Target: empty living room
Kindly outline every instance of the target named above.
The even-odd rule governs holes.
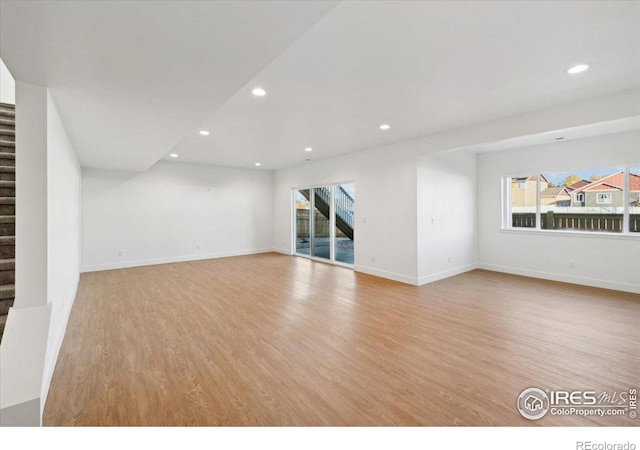
[[[640,381],[640,1],[595,0],[523,1],[183,1],[62,1],[0,0],[0,443],[23,447],[63,442],[66,449],[134,444],[170,449],[194,440],[241,448],[366,447],[537,449],[627,450],[640,448],[638,393]]]

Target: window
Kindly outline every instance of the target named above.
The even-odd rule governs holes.
[[[597,198],[596,200],[598,204],[611,204],[611,193],[597,193]]]
[[[640,168],[611,167],[591,170],[581,170],[566,172],[551,172],[507,178],[505,186],[506,191],[505,198],[506,219],[504,224],[505,228],[529,228],[543,230],[559,230],[616,233],[640,233]]]
[[[538,185],[537,183],[538,175],[529,175],[531,176],[516,177],[510,178],[510,197],[511,201],[510,212],[511,222],[510,226],[517,228],[536,228],[536,204]]]
[[[640,167],[634,167],[629,169],[629,232],[636,233],[640,233]]]

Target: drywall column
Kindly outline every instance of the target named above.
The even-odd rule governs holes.
[[[14,307],[10,309],[0,351],[0,426],[37,425],[41,424],[42,396],[42,384],[51,315],[51,306],[47,304],[47,100],[46,88],[18,82],[16,86],[16,207],[16,296]]]
[[[418,228],[418,264],[419,286],[468,271],[477,267],[477,215],[476,154],[464,151],[442,152],[418,158],[417,194]]]
[[[20,308],[47,305],[47,297],[47,164],[47,92],[46,88],[18,82],[16,86],[17,105],[16,110],[16,232],[16,295],[14,306]]]
[[[0,102],[5,103],[11,104],[15,104],[15,81],[2,60],[0,58]]]

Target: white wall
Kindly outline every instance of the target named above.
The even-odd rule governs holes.
[[[73,147],[62,123],[53,99],[49,93],[47,100],[47,202],[48,223],[47,232],[47,263],[48,275],[47,300],[51,307],[51,318],[45,366],[45,378],[43,382],[42,398],[46,398],[57,357],[64,335],[78,285],[80,268],[81,206],[81,167]]]
[[[245,254],[272,250],[273,172],[161,161],[144,173],[120,172],[84,169],[83,177],[82,271],[88,271]]]
[[[11,424],[13,420],[22,420],[29,424],[40,424],[40,415],[32,416],[40,410],[44,403],[41,395],[51,309],[47,300],[47,88],[19,82],[15,85],[18,102],[16,113],[16,295],[13,307],[9,311],[5,332],[0,350],[1,381],[0,411],[2,422]]]
[[[8,69],[5,65],[1,58],[0,61],[0,102],[5,103],[11,104],[15,104],[15,81]]]
[[[478,156],[478,182],[479,258],[481,267],[498,271],[640,293],[640,241],[623,236],[600,236],[596,234],[530,232],[501,230],[501,177],[534,173],[541,171],[564,171],[600,168],[629,164],[640,164],[640,132],[635,131],[498,152],[485,153]],[[575,268],[569,268],[569,260],[575,261]]]
[[[81,170],[72,145],[66,133],[48,89],[18,81],[16,88],[16,294],[14,305],[10,310],[0,355],[2,374],[0,405],[2,423],[16,425],[39,425],[58,352],[63,339],[68,317],[75,295],[79,276],[80,244]]]
[[[476,173],[476,155],[465,151],[437,153],[418,159],[417,191],[418,195],[417,211],[418,217],[418,267],[419,285],[477,268]]]
[[[418,185],[418,173],[425,174],[418,166],[417,158],[451,150],[470,150],[489,143],[493,145],[515,138],[634,117],[640,114],[640,90],[630,90],[510,117],[474,126],[440,133],[417,139],[305,165],[276,172],[274,223],[274,246],[284,253],[292,253],[291,237],[292,229],[291,188],[345,181],[354,181],[356,186],[356,212],[355,269],[413,284],[420,284],[471,268],[474,263],[474,238],[468,235],[469,229],[461,230],[467,237],[463,243],[449,243],[446,239],[445,250],[435,238],[429,243],[429,233],[418,233],[418,227],[429,230],[431,212],[429,203],[417,209],[417,194],[424,198],[429,196],[428,189]],[[455,172],[472,177],[470,160],[460,161]],[[442,265],[442,256],[439,252],[452,253],[452,267]],[[435,212],[449,224],[453,216],[437,207]],[[464,185],[456,195],[464,196],[470,190],[469,185]],[[451,163],[440,160],[444,170]]]
[[[355,210],[354,269],[360,271],[417,285],[416,220],[416,142],[409,142],[326,160],[276,172],[274,222],[274,245],[279,251],[289,254],[293,252],[292,239],[293,228],[292,211],[292,188],[339,182],[353,181],[355,185]]]

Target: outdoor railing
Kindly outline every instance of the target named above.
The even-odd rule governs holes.
[[[336,215],[340,217],[350,228],[354,229],[354,199],[340,186],[336,186],[334,195]],[[330,187],[322,187],[315,189],[317,195],[328,205],[330,204]]]
[[[354,199],[340,186],[336,186],[334,193],[334,206],[336,218],[340,218],[342,222],[336,224],[336,237],[348,237],[352,238],[354,225]],[[328,214],[326,207],[331,204],[331,195],[329,187],[314,188],[316,197],[316,206],[318,206],[318,202],[322,200],[323,204],[314,214],[315,233],[316,237],[328,237],[330,233]],[[310,232],[310,211],[307,209],[296,209],[296,228],[298,237],[308,237]],[[310,199],[310,190],[300,191],[305,198]],[[347,234],[349,230],[341,230],[344,222],[351,230],[351,235]]]
[[[541,229],[572,230],[577,230],[599,232],[621,232],[623,227],[623,214],[588,214],[566,213],[557,213],[551,212],[541,213]],[[536,213],[512,213],[512,227],[521,228],[536,228]],[[634,232],[640,232],[640,214],[629,214],[629,231]]]

